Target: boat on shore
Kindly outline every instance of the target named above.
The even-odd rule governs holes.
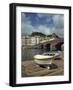
[[[43,55],[35,55],[34,57],[34,61],[38,64],[52,64],[53,60],[54,57],[52,56],[45,55],[47,56]]]
[[[53,63],[55,58],[60,56],[60,53],[58,52],[50,52],[52,53],[48,52],[50,53],[44,53],[41,55],[36,55],[34,56],[34,60],[36,63],[41,65],[46,64],[52,64]]]

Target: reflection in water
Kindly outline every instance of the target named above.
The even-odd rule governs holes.
[[[41,54],[47,51],[44,49],[40,49],[28,48],[23,48],[22,51],[22,60],[33,60],[33,56],[37,54]]]

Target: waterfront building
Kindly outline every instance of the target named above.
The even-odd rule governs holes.
[[[31,44],[29,45],[35,45],[40,43],[40,36],[33,36],[35,37],[30,37],[31,39]]]

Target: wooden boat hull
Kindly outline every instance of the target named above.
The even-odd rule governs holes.
[[[41,60],[35,59],[34,61],[38,64],[52,64],[53,63],[53,59],[47,60]]]
[[[47,56],[41,55],[37,55],[34,57],[34,61],[38,64],[52,64],[54,59],[54,57],[52,56]]]

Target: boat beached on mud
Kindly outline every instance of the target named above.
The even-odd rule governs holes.
[[[34,58],[35,63],[37,63],[39,65],[48,65],[48,66],[53,64],[54,63],[54,59],[60,56],[61,55],[60,51],[58,52],[54,52],[44,53],[41,55],[35,55]]]

